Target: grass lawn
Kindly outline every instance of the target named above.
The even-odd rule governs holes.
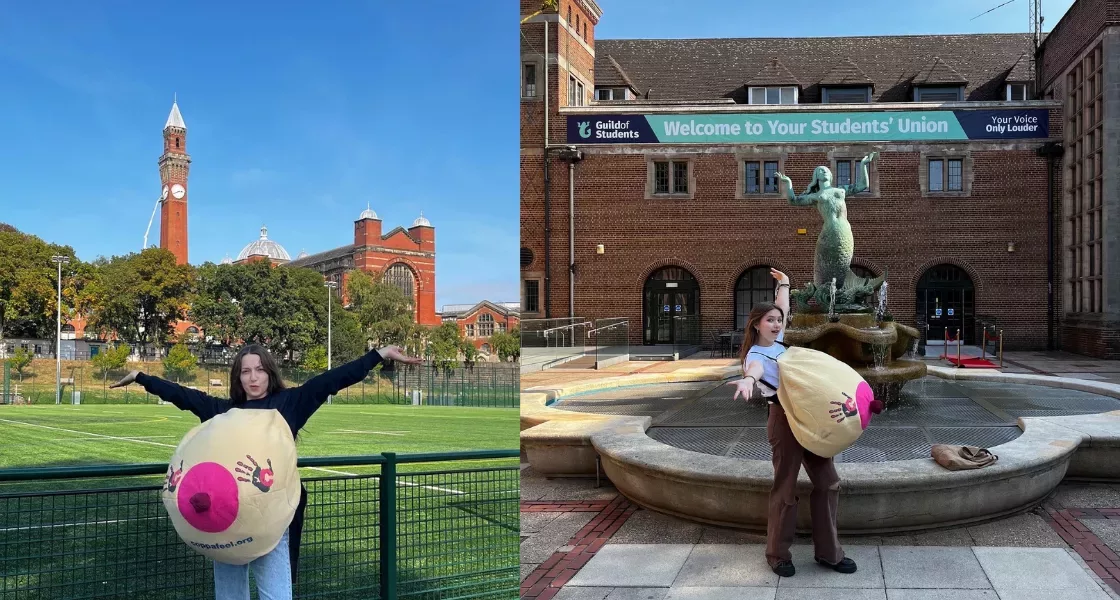
[[[0,483],[0,596],[7,598],[64,597],[68,598],[121,597],[195,598],[213,593],[209,561],[186,547],[171,528],[157,490],[162,476],[111,479]],[[397,567],[402,598],[513,598],[518,586],[518,475],[516,459],[400,465],[397,483]],[[0,406],[0,468],[167,462],[183,434],[198,424],[197,417],[168,405]],[[380,576],[378,466],[349,465],[302,470],[309,494],[296,597],[376,598]],[[518,448],[517,409],[338,404],[321,407],[301,434],[298,446],[301,457],[400,454]]]

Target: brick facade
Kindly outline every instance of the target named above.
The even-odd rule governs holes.
[[[1059,336],[1062,349],[1099,358],[1120,358],[1120,246],[1114,242],[1120,224],[1120,170],[1117,166],[1120,155],[1120,25],[1120,0],[1077,0],[1047,36],[1039,52],[1039,80],[1043,96],[1063,103],[1066,122],[1062,141],[1064,152],[1059,164],[1063,175],[1057,221],[1058,232],[1056,295],[1059,300]]]
[[[454,316],[444,315],[444,320],[454,319],[464,337],[478,349],[490,353],[489,339],[493,334],[501,332],[508,332],[520,326],[520,316],[515,312],[489,302],[483,301],[463,313]]]
[[[719,145],[585,145],[566,139],[566,115],[619,110],[606,103],[594,109],[568,107],[567,68],[579,73],[595,66],[593,26],[582,44],[568,43],[567,3],[560,1],[558,10],[522,22],[522,61],[543,61],[544,25],[549,26],[549,181],[545,186],[542,85],[539,68],[536,97],[522,99],[521,203],[523,314],[527,318],[569,316],[569,165],[556,156],[562,144],[575,144],[584,155],[574,166],[575,264],[575,315],[587,318],[625,317],[630,320],[630,344],[643,344],[643,289],[647,278],[664,265],[685,268],[699,284],[700,339],[707,343],[710,333],[735,327],[736,283],[752,267],[774,266],[788,272],[796,288],[812,278],[813,251],[822,220],[816,210],[792,206],[777,194],[744,196],[742,159],[754,155],[776,159],[798,193],[805,189],[814,166],[827,165],[836,173],[836,160],[858,158],[873,150],[881,153],[872,171],[871,191],[848,198],[847,209],[855,240],[854,265],[889,277],[889,310],[900,323],[916,324],[918,284],[924,273],[938,265],[953,265],[968,275],[975,295],[974,317],[990,317],[1004,330],[1006,349],[1046,349],[1048,342],[1048,160],[1038,152],[1045,143],[1065,141],[1067,124],[1060,92],[1053,101],[964,103],[953,108],[1029,107],[1049,109],[1050,139],[904,143]],[[1120,330],[1107,316],[1064,314],[1062,286],[1063,255],[1062,190],[1067,188],[1067,173],[1060,160],[1054,170],[1054,343],[1064,350],[1112,358]],[[651,158],[671,156],[688,161],[691,184],[686,198],[650,198]],[[926,159],[940,155],[959,157],[964,161],[965,190],[954,194],[928,193]],[[870,104],[845,106],[844,111],[945,110],[943,105]],[[1066,17],[1046,43],[1039,68],[1042,78],[1059,51],[1046,49],[1068,29]],[[530,312],[524,297],[525,281],[540,286],[540,311]],[[1079,0],[1069,14],[1104,6],[1112,16],[1117,1]],[[674,102],[673,114],[709,113],[712,106]],[[817,104],[785,107],[791,111],[829,109]],[[723,111],[747,114],[756,108],[741,104]],[[629,113],[657,111],[652,105],[631,107]],[[522,2],[523,18],[540,7]],[[1092,40],[1082,35],[1071,42],[1085,46]],[[1119,294],[1105,301],[1105,306],[1120,303]],[[1120,65],[1112,53],[1105,64]]]
[[[162,189],[161,193],[160,232],[160,247],[171,251],[175,256],[178,264],[189,264],[188,231],[188,198],[187,194],[190,159],[186,149],[187,133],[176,103],[163,132],[163,153],[159,159],[159,166]]]

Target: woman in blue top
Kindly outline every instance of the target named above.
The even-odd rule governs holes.
[[[149,392],[183,410],[190,411],[204,422],[233,408],[250,409],[275,409],[283,416],[295,437],[326,399],[342,390],[363,380],[376,365],[384,361],[396,360],[408,364],[419,364],[422,360],[405,355],[399,347],[391,346],[369,352],[360,358],[323,373],[294,388],[285,388],[277,362],[265,348],[254,343],[241,349],[234,358],[230,373],[230,400],[218,398],[139,371],[133,371],[110,387],[115,388],[138,382]],[[231,565],[214,561],[215,600],[246,600],[250,598],[248,572],[252,568],[262,600],[288,600],[292,598],[307,491],[301,484],[301,499],[291,525],[275,549],[246,565]],[[254,480],[267,470],[255,465]]]
[[[774,303],[756,303],[748,316],[740,358],[744,372],[744,378],[730,383],[736,387],[733,400],[742,396],[749,400],[757,383],[769,406],[767,433],[772,449],[774,480],[769,501],[766,558],[772,570],[781,577],[792,577],[795,572],[790,549],[794,539],[797,514],[797,478],[803,463],[814,487],[809,500],[816,561],[842,573],[856,572],[856,563],[845,556],[839,542],[836,521],[840,481],[832,458],[819,457],[804,449],[794,437],[783,408],[777,398],[779,383],[778,358],[785,352],[784,329],[789,312],[789,279],[783,272],[771,268],[771,274],[778,282]]]

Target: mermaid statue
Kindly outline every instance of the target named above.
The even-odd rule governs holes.
[[[861,278],[850,269],[854,251],[854,239],[847,217],[846,198],[868,190],[868,166],[877,156],[878,152],[871,152],[858,163],[855,185],[832,186],[832,173],[828,167],[818,166],[813,172],[812,178],[803,195],[794,195],[791,179],[781,173],[775,173],[776,177],[785,183],[785,193],[792,206],[810,206],[815,204],[823,220],[823,226],[817,240],[814,262],[814,281],[804,289],[793,293],[791,297],[800,311],[817,312],[830,305],[831,286],[835,280],[835,307],[838,312],[864,312],[863,301],[877,290],[886,278],[886,274],[877,278]]]

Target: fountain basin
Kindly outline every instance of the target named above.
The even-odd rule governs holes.
[[[827,353],[846,363],[871,365],[881,362],[901,359],[913,346],[913,342],[919,338],[919,330],[894,321],[876,322],[874,316],[866,314],[840,314],[838,322],[831,322],[826,314],[799,314],[794,316],[785,333],[785,342],[791,345],[807,347]],[[880,355],[876,356],[877,348],[883,348]],[[888,353],[884,347],[889,347]]]
[[[1120,409],[1095,414],[1060,417],[1027,417],[1011,420],[1023,432],[1010,442],[988,446],[1000,459],[994,465],[974,471],[946,471],[929,458],[875,462],[837,462],[841,483],[839,527],[843,534],[876,533],[927,529],[990,520],[1021,511],[1039,503],[1066,477],[1120,479]],[[650,432],[660,417],[578,413],[562,409],[567,389],[525,390],[522,405],[522,420],[547,424],[522,431],[522,444],[534,469],[547,476],[606,474],[623,495],[650,509],[696,521],[750,530],[765,530],[768,498],[773,474],[770,462],[688,450],[652,439]],[[931,367],[928,372],[944,380],[973,380],[1003,391],[1007,384],[1025,384],[1082,391],[1120,400],[1120,385],[1033,375],[1017,375]],[[708,381],[713,390],[738,371],[734,368],[694,370],[686,381]],[[799,482],[799,527],[807,528],[809,483],[803,474]],[[625,377],[579,387],[584,392],[594,388],[609,389],[628,382]],[[565,464],[559,452],[568,452],[580,460]],[[664,382],[654,375],[641,375],[642,383]],[[936,411],[949,409],[940,398]],[[560,450],[567,443],[574,448]]]

